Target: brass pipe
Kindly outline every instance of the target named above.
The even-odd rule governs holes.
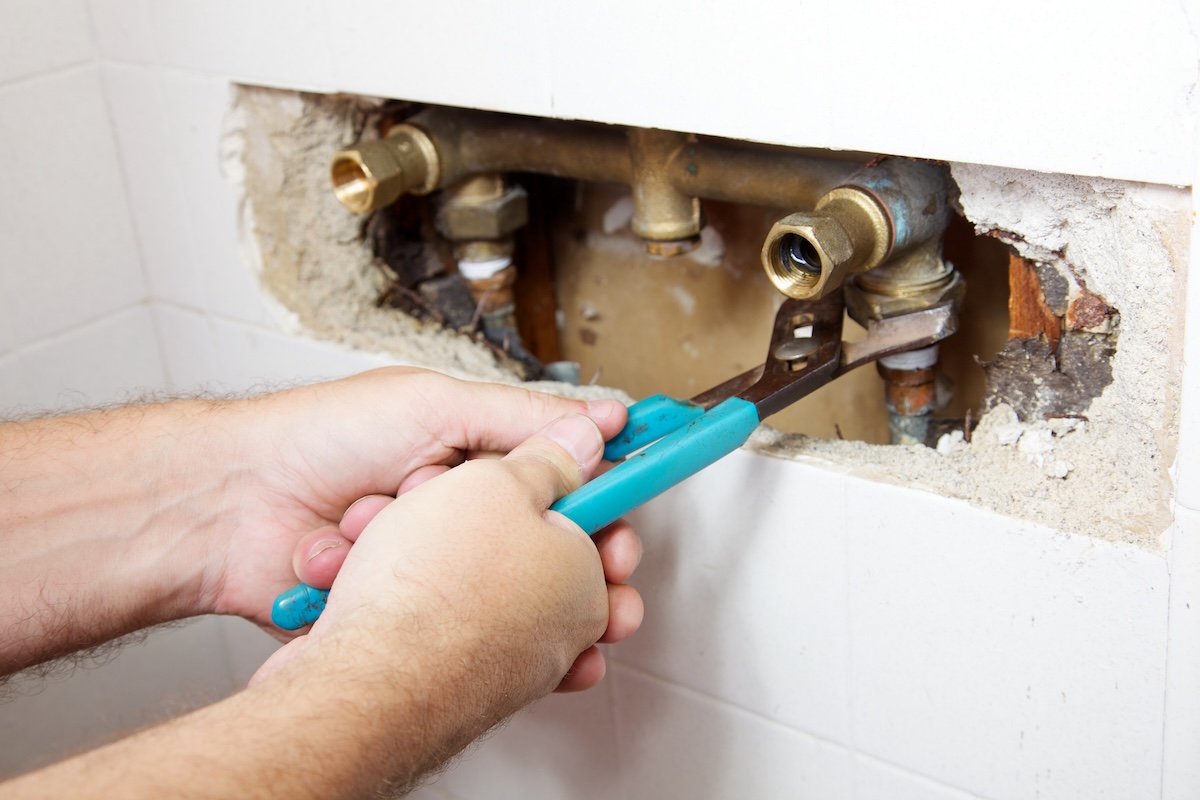
[[[681,191],[671,184],[668,168],[672,158],[688,144],[688,138],[685,134],[655,129],[631,128],[628,133],[632,159],[634,215],[631,224],[633,232],[646,242],[647,251],[654,255],[671,256],[689,252],[698,244],[701,226],[700,202],[698,197]]]
[[[675,188],[687,195],[733,203],[756,205],[784,209],[812,208],[824,194],[844,182],[863,165],[861,160],[843,160],[807,155],[786,148],[713,139],[690,141],[672,153],[666,168],[667,177]]]
[[[493,172],[529,172],[587,181],[634,184],[634,172],[630,141],[624,128],[601,124],[545,119],[450,108],[429,108],[391,129],[384,139],[358,143],[335,154],[332,163],[336,193],[349,209],[362,213],[385,206],[405,192],[421,194],[453,185],[471,174]],[[658,177],[685,196],[780,208],[811,208],[824,193],[843,182],[862,165],[857,162],[800,154],[786,148],[713,139],[691,141],[683,134],[658,131],[664,137],[686,140],[686,146],[666,148]],[[395,161],[392,152],[405,143],[431,161],[427,170],[410,169],[407,177],[397,176],[394,169],[373,173],[368,163]],[[374,201],[368,208],[359,201],[353,205],[343,197],[355,197],[349,190],[339,191],[339,184],[363,181],[357,195]],[[397,185],[382,191],[372,184],[393,181]]]

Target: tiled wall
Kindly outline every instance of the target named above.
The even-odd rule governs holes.
[[[648,601],[645,627],[630,643],[609,650],[614,666],[602,688],[579,696],[551,698],[515,720],[421,795],[428,798],[771,798],[1160,797],[1185,798],[1200,794],[1198,659],[1200,592],[1200,452],[1185,445],[1174,544],[1165,554],[1059,534],[913,489],[882,485],[824,467],[739,453],[636,514],[648,551],[636,581]],[[314,89],[343,89],[476,104],[549,113],[569,107],[581,115],[642,114],[605,95],[607,83],[577,65],[547,73],[544,52],[496,39],[508,70],[483,85],[422,77],[441,56],[437,40],[417,36],[410,47],[389,47],[389,70],[380,69],[384,17],[396,4],[296,2],[101,0],[16,0],[0,10],[0,408],[40,408],[118,400],[142,389],[225,389],[348,373],[382,361],[283,333],[238,249],[236,200],[220,172],[220,127],[230,79]],[[0,708],[0,773],[241,684],[269,647],[258,633],[230,621],[206,620],[127,652],[112,664]],[[1145,160],[1143,178],[1191,182],[1192,156],[1181,159],[1173,142],[1193,130],[1189,115]],[[1088,126],[1082,150],[1135,170],[1138,162],[1113,132]],[[503,30],[555,31],[531,3],[491,20]],[[1200,369],[1185,372],[1185,441],[1194,442],[1200,410]],[[1162,56],[1136,76],[1161,95],[1175,73]],[[934,126],[950,158],[970,158],[974,141]],[[1155,8],[1138,32],[1170,27],[1176,12]],[[1055,167],[1056,139],[1049,135],[1042,162],[1012,165]],[[463,11],[442,2],[411,14],[437,17]],[[1186,356],[1200,359],[1200,326],[1192,326]],[[1191,308],[1200,313],[1200,281],[1191,282]],[[585,100],[602,94],[599,112]]]

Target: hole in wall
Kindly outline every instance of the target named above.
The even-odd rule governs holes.
[[[1032,318],[1045,326],[1059,325],[1058,345],[1020,312],[1009,320],[1013,335],[995,360],[969,349],[961,356],[970,367],[978,354],[986,374],[983,404],[1003,403],[984,417],[972,442],[944,449],[880,448],[860,443],[881,440],[850,429],[837,441],[837,421],[823,420],[819,439],[759,431],[749,447],[776,456],[818,458],[866,475],[914,485],[1067,531],[1153,545],[1170,519],[1170,466],[1178,421],[1178,378],[1172,371],[1183,323],[1178,304],[1191,225],[1188,190],[965,164],[952,164],[961,209],[979,232],[1011,249],[1008,276],[1033,275],[1032,290],[1012,294],[1037,300]],[[362,98],[300,94],[252,87],[237,87],[222,142],[223,164],[241,199],[243,241],[266,290],[277,302],[282,329],[481,379],[514,381],[521,370],[491,347],[379,301],[394,289],[365,241],[363,219],[347,213],[329,191],[329,154],[376,131],[379,106]],[[623,329],[652,332],[631,338],[615,364],[631,368],[674,333],[673,347],[692,361],[675,387],[666,386],[658,369],[641,376],[649,390],[690,395],[731,374],[731,363],[717,361],[706,347],[721,338],[753,339],[739,367],[759,360],[778,294],[745,288],[763,277],[757,259],[735,255],[755,250],[766,228],[762,209],[707,203],[710,230],[698,251],[681,259],[644,262],[625,285],[673,270],[688,278],[713,272],[731,291],[695,296],[651,284],[657,302],[638,315],[606,317],[602,308],[576,302],[575,323],[555,310],[592,293],[564,270],[553,276],[560,250],[573,245],[633,264],[643,251],[621,227],[621,188],[551,181],[550,190],[531,189],[547,210],[533,214],[530,230],[543,219],[543,233],[518,244],[539,250],[546,275],[532,281],[547,343],[579,348],[588,337],[601,344]],[[998,320],[1003,317],[1004,271],[996,258],[979,261],[990,290],[972,273],[969,302],[986,299]],[[838,417],[869,425],[880,412],[878,385],[845,400]],[[1077,416],[1048,417],[1043,404],[1065,398],[1059,387],[1084,386],[1064,404]],[[1081,381],[1079,351],[1096,365],[1095,381]],[[1032,404],[994,380],[1007,370]],[[618,383],[608,362],[593,367],[603,383]],[[981,242],[969,226],[962,228],[972,251],[996,245]],[[876,379],[868,367],[836,383]],[[955,253],[952,226],[949,253],[967,271],[972,259]],[[554,220],[583,215],[583,223],[561,227]],[[818,420],[820,411],[797,406],[793,412]],[[562,392],[593,395],[603,391],[562,388]],[[588,192],[609,193],[602,203],[590,200]],[[756,309],[753,315],[736,314],[741,303]],[[596,268],[591,278],[603,284],[606,273]],[[832,406],[817,395],[804,402]],[[970,306],[965,321],[982,316]],[[705,319],[688,341],[688,328]],[[784,415],[770,421],[788,428]]]
[[[530,193],[530,222],[518,235],[517,315],[524,349],[518,353],[480,335],[474,301],[454,269],[450,247],[433,230],[433,198],[407,197],[369,219],[363,235],[390,280],[380,303],[471,335],[483,344],[518,360],[527,378],[540,377],[542,364],[562,359],[579,363],[581,382],[611,385],[639,398],[660,392],[688,398],[762,361],[775,310],[781,298],[759,267],[761,243],[773,223],[788,211],[706,201],[707,226],[701,248],[692,254],[666,259],[648,255],[641,241],[620,221],[622,207],[628,206],[628,188],[522,174],[516,179]],[[959,333],[941,346],[945,383],[954,388],[951,403],[939,412],[935,432],[964,427],[967,417],[978,421],[984,406],[985,377],[980,362],[993,361],[1008,340],[1008,248],[996,239],[975,234],[970,224],[956,215],[947,236],[947,257],[964,273],[970,289]],[[881,382],[872,366],[866,366],[772,418],[770,423],[781,431],[883,444],[888,442],[888,424]],[[847,339],[861,339],[866,332],[847,316],[844,329]]]

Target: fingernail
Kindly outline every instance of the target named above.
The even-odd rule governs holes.
[[[547,437],[561,446],[582,466],[599,453],[603,446],[602,436],[591,418],[577,414],[568,414],[556,420],[547,427],[544,433]]]
[[[343,518],[344,517],[349,514],[352,509],[367,499],[367,495],[356,500],[348,506],[346,510],[343,514]]]
[[[587,403],[588,415],[593,419],[598,421],[611,417],[616,410],[621,404],[615,400],[606,400],[590,401]]]
[[[343,546],[343,540],[331,539],[319,541],[314,547],[316,548],[311,552],[306,561],[310,561],[323,552]]]

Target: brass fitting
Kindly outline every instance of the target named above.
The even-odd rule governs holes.
[[[966,284],[956,269],[941,258],[941,238],[929,240],[911,251],[870,272],[857,275],[845,288],[845,302],[849,316],[865,327],[870,319],[879,320],[951,303],[956,313],[961,313],[965,298]]]
[[[528,200],[526,191],[518,185],[506,183],[499,174],[487,174],[466,179],[448,192],[438,210],[435,223],[438,231],[450,241],[497,240],[509,236],[528,222]]]
[[[762,263],[769,278],[782,293],[797,299],[817,299],[839,287],[850,273],[875,269],[886,262],[932,242],[936,245],[939,264],[941,240],[949,215],[947,200],[948,178],[944,167],[928,163],[901,159],[888,159],[856,172],[845,183],[822,196],[812,213],[793,214],[777,222],[767,237],[762,250]]]
[[[386,138],[357,144],[334,155],[331,164],[331,180],[336,198],[350,210],[357,213],[366,213],[389,205],[406,193],[427,194],[437,187],[439,179],[439,161],[437,151],[432,141],[424,131],[412,125],[398,124],[393,127]]]
[[[687,144],[688,138],[686,134],[666,130],[634,128],[629,131],[633,176],[632,184],[634,204],[634,214],[631,225],[634,233],[645,241],[646,251],[653,255],[672,256],[689,252],[698,244],[701,225],[700,199],[682,192],[672,185],[670,167],[674,155]]]
[[[884,210],[869,193],[856,187],[841,187],[825,195],[812,213],[795,213],[775,223],[763,244],[761,259],[769,279],[785,295],[798,299],[818,299],[839,287],[848,273],[870,269],[882,263],[891,250],[892,232],[889,220]]]

